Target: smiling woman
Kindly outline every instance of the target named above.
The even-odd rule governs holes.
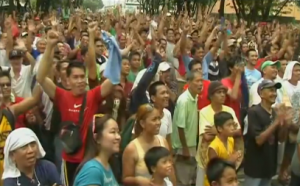
[[[96,114],[94,116],[92,124],[89,129],[88,134],[87,145],[85,151],[85,156],[83,162],[79,165],[75,179],[74,186],[84,186],[88,185],[107,186],[116,186],[118,185],[108,161],[111,156],[119,151],[120,140],[119,129],[118,125],[114,119],[113,120],[111,116],[102,114]]]
[[[2,176],[3,181],[3,186],[32,186],[49,185],[51,186],[56,184],[61,186],[61,183],[59,175],[54,164],[46,160],[40,160],[38,159],[44,157],[45,153],[36,135],[30,129],[26,128],[20,128],[15,130],[8,135],[4,149],[4,172]]]

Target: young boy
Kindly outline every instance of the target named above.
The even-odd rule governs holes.
[[[168,178],[172,170],[172,161],[171,159],[169,150],[164,147],[159,146],[161,147],[154,147],[148,150],[145,155],[144,158],[145,163],[149,171],[149,172],[152,176],[152,181],[153,185],[158,186],[173,186],[172,182],[168,180]]]
[[[233,163],[220,158],[214,158],[210,160],[207,166],[207,170],[206,171],[209,184],[209,186],[238,186],[237,174],[235,169],[235,165]]]
[[[223,111],[222,112],[216,113],[214,116],[214,122],[216,129],[218,133],[215,138],[211,143],[208,148],[208,159],[210,160],[217,157],[222,158],[231,162],[235,164],[241,156],[241,153],[238,151],[234,152],[234,140],[232,136],[232,134],[234,130],[235,123],[233,119],[233,117],[230,113]],[[205,182],[205,186],[209,186],[209,183],[206,177]]]

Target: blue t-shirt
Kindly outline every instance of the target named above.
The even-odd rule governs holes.
[[[19,186],[18,183],[22,186],[38,186],[40,182],[40,186],[53,186],[56,182],[58,186],[59,185],[62,185],[60,178],[60,176],[57,170],[55,165],[49,161],[45,160],[37,160],[35,168],[36,177],[34,174],[33,179],[34,181],[22,173],[20,177],[16,178],[8,178],[3,181],[3,186]]]
[[[257,69],[251,70],[246,67],[245,68],[245,75],[247,82],[247,84],[250,91],[251,86],[256,82],[261,79],[261,74]]]
[[[111,169],[107,170],[101,163],[94,159],[92,159],[85,163],[76,176],[74,183],[74,186],[87,186],[91,185],[100,186],[118,186],[118,184]]]
[[[213,60],[213,56],[211,52],[209,51],[204,57],[202,61],[202,69],[203,79],[208,80],[209,80],[208,77],[209,65]],[[189,71],[188,67],[189,63],[194,59],[192,58],[187,55],[183,55],[182,58],[182,59],[184,63],[185,68],[187,72]]]
[[[34,49],[32,49],[31,55],[35,58],[33,59],[37,59],[37,58],[40,54],[40,52],[38,50]]]

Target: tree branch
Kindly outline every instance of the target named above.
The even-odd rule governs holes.
[[[282,5],[277,11],[274,16],[275,17],[277,17],[282,10],[287,4],[288,3],[292,1],[290,0],[285,0],[285,1]],[[271,1],[273,0],[269,0]]]

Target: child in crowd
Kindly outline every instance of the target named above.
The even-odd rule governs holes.
[[[171,159],[169,150],[164,147],[159,146],[161,147],[154,147],[148,150],[145,155],[144,160],[149,172],[152,176],[152,181],[153,185],[158,186],[173,186],[172,182],[168,179],[169,176],[172,171],[172,159]]]
[[[222,112],[216,113],[214,116],[214,123],[218,134],[216,136],[209,146],[208,151],[208,159],[210,160],[217,157],[222,158],[231,162],[234,164],[238,161],[241,156],[241,154],[238,150],[234,152],[234,139],[232,136],[232,134],[234,130],[235,123],[233,119],[233,117],[230,113],[223,111]],[[205,182],[205,186],[209,186],[210,185],[206,176]]]
[[[207,166],[207,170],[206,171],[209,184],[209,186],[238,186],[238,182],[237,175],[235,167],[235,164],[229,161],[219,158],[214,158],[210,160]]]

